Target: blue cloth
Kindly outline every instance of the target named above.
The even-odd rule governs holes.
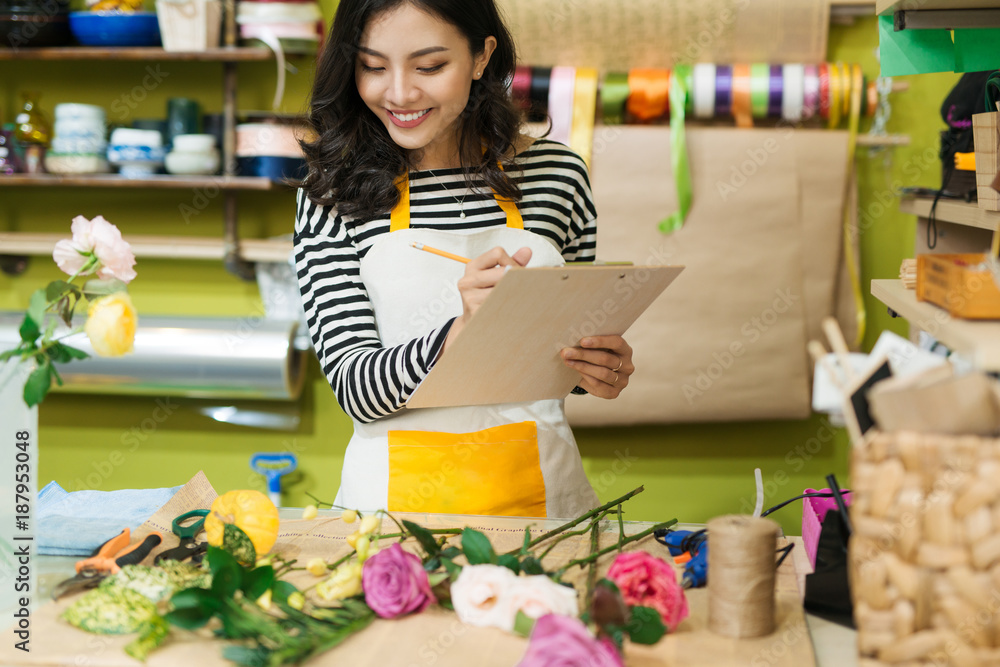
[[[103,543],[127,527],[133,530],[137,528],[172,498],[181,487],[112,491],[108,492],[85,490],[69,493],[53,480],[40,491],[37,498],[37,545],[39,554],[68,556],[83,555],[88,556]]]

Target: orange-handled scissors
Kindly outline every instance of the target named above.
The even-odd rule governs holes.
[[[139,563],[148,556],[153,549],[161,543],[162,537],[157,531],[146,536],[142,541],[132,545],[130,529],[126,528],[118,534],[99,546],[91,556],[76,563],[76,576],[62,582],[54,590],[52,596],[54,600],[73,591],[94,587],[107,576],[118,573],[123,566]]]

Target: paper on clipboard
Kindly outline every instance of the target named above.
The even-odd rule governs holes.
[[[596,265],[515,269],[507,273],[407,402],[407,408],[447,407],[509,403],[563,398],[579,383],[579,374],[564,364],[559,354],[562,349],[578,345],[582,338],[591,335],[623,334],[676,277],[684,266],[630,266]]]

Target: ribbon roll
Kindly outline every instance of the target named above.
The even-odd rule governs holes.
[[[529,120],[533,122],[545,122],[547,119],[547,111],[549,92],[551,77],[551,69],[547,68],[531,68],[531,79],[529,95],[531,106],[529,112]]]
[[[791,122],[798,122],[803,118],[804,104],[804,67],[800,64],[787,64],[782,67],[783,93],[781,103],[781,117],[785,120]]]
[[[694,100],[693,95],[694,81],[693,66],[689,65],[677,65],[673,72],[673,76],[682,76],[682,83],[685,96],[685,110],[687,114],[693,114],[694,110]]]
[[[627,104],[628,112],[640,121],[647,121],[662,117],[669,109],[670,71],[661,69],[635,69],[630,71],[628,79],[630,90]]]
[[[853,83],[851,66],[843,63],[838,63],[840,74],[840,87],[842,103],[841,106],[841,117],[848,117],[851,109],[851,100],[850,93],[852,90],[852,83]]]
[[[867,96],[866,115],[869,117],[874,117],[879,102],[879,98],[876,81],[867,82]]]
[[[569,146],[582,157],[589,170],[593,150],[595,118],[598,92],[598,82],[599,74],[596,69],[588,68],[576,69],[575,78],[571,130]]]
[[[693,107],[695,116],[704,119],[712,118],[715,112],[716,96],[716,65],[703,63],[693,66],[693,86],[688,98],[693,98]]]
[[[690,210],[693,198],[693,191],[686,147],[685,120],[685,110],[688,106],[686,98],[691,98],[690,91],[686,89],[686,82],[692,79],[690,66],[678,65],[670,82],[671,138],[671,157],[679,210],[669,216],[660,222],[659,228],[662,233],[668,234],[679,230],[683,225]]]
[[[819,114],[821,118],[826,119],[829,117],[830,107],[830,83],[829,64],[823,63],[818,66],[819,84],[820,95],[819,102]]]
[[[511,97],[517,107],[525,111],[530,110],[531,102],[531,68],[526,66],[517,66],[511,82]]]
[[[861,285],[860,268],[856,263],[852,250],[852,222],[856,207],[845,206],[844,237],[844,253],[856,308],[857,332],[855,346],[860,347],[865,335],[867,320],[865,303]],[[848,178],[846,187],[850,188],[854,182],[855,156],[862,100],[864,96],[864,79],[860,65],[856,64],[851,68],[850,76],[851,80],[850,107],[848,129]],[[851,197],[847,196],[845,201],[851,202]],[[844,70],[849,66],[844,65]]]
[[[730,114],[732,109],[733,75],[733,70],[731,66],[725,65],[718,65],[715,69],[715,116],[726,116]]]
[[[574,105],[574,92],[576,76],[576,70],[572,67],[553,67],[551,74],[549,89],[548,110],[551,121],[550,133],[548,138],[566,145],[570,145]]]
[[[829,93],[828,102],[828,128],[833,129],[839,126],[842,115],[842,96],[849,95],[849,89],[843,89],[842,86],[841,68],[836,64],[830,63],[828,66]]]
[[[743,128],[753,127],[752,109],[751,70],[750,64],[733,64],[732,69],[732,113],[735,118],[738,127]]]
[[[774,117],[780,117],[782,110],[784,89],[783,84],[783,70],[781,65],[772,65],[769,69],[769,92],[768,115]]]
[[[751,90],[751,110],[754,118],[766,118],[768,115],[770,92],[770,65],[757,63],[750,66]]]
[[[812,65],[808,65],[803,68],[803,107],[802,114],[804,119],[809,119],[816,115],[819,110],[820,102],[820,89],[819,72],[818,67]]]
[[[603,120],[606,125],[616,125],[624,123],[625,107],[630,93],[628,73],[609,72],[605,77],[600,89],[601,106],[603,113]]]

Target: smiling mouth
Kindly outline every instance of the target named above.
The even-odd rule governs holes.
[[[402,122],[410,122],[418,120],[430,112],[430,109],[426,109],[422,111],[410,113],[400,113],[390,110],[389,113],[396,119]]]

